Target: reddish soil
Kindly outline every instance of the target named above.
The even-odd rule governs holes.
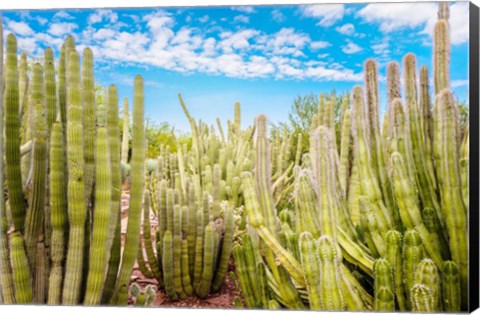
[[[194,308],[234,308],[234,301],[240,294],[233,281],[228,275],[231,271],[235,271],[235,265],[231,260],[228,270],[225,283],[220,289],[220,291],[214,294],[210,294],[204,299],[200,299],[195,296],[188,297],[186,300],[176,301],[170,301],[164,290],[158,289],[158,281],[153,278],[146,278],[137,267],[139,266],[135,263],[131,278],[131,283],[136,283],[143,288],[150,284],[155,286],[157,289],[156,299],[151,306],[158,307]],[[129,199],[130,197],[128,187],[124,187],[122,191],[121,206],[122,211],[121,216],[122,246],[122,251],[125,240],[125,236],[127,228]],[[155,234],[153,232],[158,223],[157,218],[152,215],[151,218],[152,238]],[[129,297],[129,304],[133,304],[133,299]]]

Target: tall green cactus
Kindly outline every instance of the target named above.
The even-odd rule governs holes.
[[[80,301],[80,292],[83,279],[82,275],[84,250],[86,213],[84,179],[83,175],[84,171],[84,151],[83,146],[81,85],[80,78],[80,62],[78,52],[74,50],[68,57],[67,94],[68,94],[67,141],[68,189],[67,188],[68,203],[69,235],[68,248],[63,291],[62,303],[67,305],[78,304]]]
[[[26,215],[25,238],[26,250],[31,268],[35,271],[36,252],[37,246],[40,236],[43,232],[43,216],[45,204],[46,183],[47,157],[47,124],[45,114],[45,109],[44,104],[39,102],[34,106],[34,123],[35,127],[33,161],[32,193],[30,203],[30,208]],[[34,92],[41,93],[34,90],[43,88],[43,70],[41,65],[37,63],[34,66],[33,80]]]
[[[11,34],[7,35],[6,48],[5,75],[5,85],[3,93],[3,99],[5,111],[5,166],[6,184],[9,194],[8,201],[15,230],[22,232],[24,231],[25,213],[26,213],[25,202],[22,185],[22,179],[20,163],[20,148],[19,103],[18,77],[17,66],[17,41],[15,35]]]
[[[113,300],[115,303],[120,293],[120,289],[128,286],[130,275],[132,271],[139,243],[140,221],[144,182],[145,139],[144,116],[144,105],[143,82],[143,78],[139,75],[135,77],[134,86],[134,96],[133,119],[134,122],[132,136],[132,158],[131,163],[132,167],[131,180],[131,194],[129,214],[125,244],[125,248],[123,254],[117,282],[116,282]]]
[[[0,194],[0,268],[2,271],[0,278],[2,303],[7,304],[13,304],[15,301],[13,277],[12,276],[11,266],[9,262],[9,256],[7,236],[6,232],[8,228],[4,194]],[[3,107],[4,101],[3,97],[0,97],[0,130],[4,130],[4,109]],[[3,60],[3,28],[2,19],[0,16],[0,60]],[[0,156],[4,156],[4,137],[0,136]],[[4,191],[4,173],[3,170],[0,174],[0,191]],[[3,78],[4,71],[3,62],[0,62],[0,78]],[[4,159],[0,159],[0,169],[4,170]],[[0,82],[0,91],[3,91],[4,84],[2,79]]]
[[[84,163],[85,201],[89,216],[91,216],[92,197],[95,178],[95,165],[96,123],[95,92],[93,72],[93,54],[91,48],[86,48],[83,52],[82,81],[82,92],[83,114],[84,149]],[[101,124],[105,124],[105,122],[101,122]],[[105,120],[103,117],[101,120]]]
[[[65,172],[64,165],[63,129],[61,124],[59,115],[57,120],[52,126],[52,131],[50,143],[50,177],[49,177],[51,217],[48,219],[51,221],[52,231],[51,242],[52,240],[51,257],[52,262],[50,273],[48,298],[47,301],[49,305],[57,305],[61,303],[61,296],[63,280],[63,272],[64,268],[63,264],[65,255],[66,233],[67,216],[66,189],[64,177]]]
[[[98,127],[96,131],[95,170],[95,206],[93,214],[93,220],[92,237],[89,258],[89,263],[87,283],[86,288],[85,305],[95,305],[99,304],[101,300],[102,288],[105,278],[105,272],[108,261],[106,256],[107,248],[107,240],[108,226],[112,210],[111,197],[112,192],[111,188],[112,176],[111,160],[110,155],[105,113],[104,107],[100,106],[98,113],[98,119],[97,123]]]

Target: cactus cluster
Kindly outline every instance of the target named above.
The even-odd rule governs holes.
[[[468,294],[468,248],[467,225],[468,193],[467,175],[468,159],[467,147],[469,130],[459,124],[457,105],[449,88],[449,32],[448,15],[440,14],[435,29],[434,69],[435,94],[433,105],[430,101],[428,69],[425,65],[417,69],[415,56],[409,53],[403,58],[404,96],[401,95],[400,66],[394,61],[387,66],[388,106],[381,129],[379,113],[378,71],[375,60],[365,61],[365,85],[353,88],[351,99],[345,99],[337,123],[333,115],[334,100],[321,97],[318,113],[312,118],[308,152],[296,152],[291,143],[288,155],[281,154],[289,140],[280,145],[276,135],[267,138],[265,116],[257,116],[253,171],[242,174],[242,183],[249,235],[234,247],[240,286],[247,307],[268,307],[271,299],[288,308],[309,308],[319,310],[358,310],[439,312],[466,310]],[[254,292],[265,292],[260,280],[253,282],[246,270],[259,269],[261,264],[267,268],[269,294],[266,298]],[[293,189],[283,196],[276,188],[279,177],[284,178],[284,187],[293,184]],[[253,255],[249,252],[252,242],[261,253]],[[448,4],[440,4],[440,11],[448,10]],[[277,201],[286,198],[292,203]]]
[[[119,234],[120,190],[120,134],[118,130],[118,104],[116,86],[109,87],[107,104],[95,101],[95,89],[93,73],[93,54],[89,48],[85,48],[81,57],[70,35],[62,46],[57,69],[55,69],[53,50],[47,47],[44,53],[44,64],[34,63],[31,73],[27,70],[27,54],[22,53],[18,64],[17,40],[14,34],[9,34],[6,39],[7,58],[2,74],[5,78],[5,88],[2,87],[1,126],[2,134],[0,147],[4,156],[5,181],[0,177],[1,191],[5,182],[6,200],[0,200],[0,211],[1,291],[2,303],[66,305],[111,303],[118,304],[117,296],[112,294],[112,287],[119,288],[128,286],[135,256],[127,255],[138,247],[143,181],[144,155],[143,94],[142,77],[135,78],[134,116],[137,120],[134,130],[132,167],[137,171],[132,179],[140,189],[132,192],[128,239],[127,245],[118,276],[117,272],[120,262],[120,239]],[[3,55],[3,31],[0,30],[2,37],[0,50]]]
[[[161,153],[156,160],[151,160],[146,163],[147,180],[143,211],[143,236],[137,260],[144,275],[157,279],[171,300],[178,300],[193,295],[204,298],[211,292],[217,292],[224,282],[231,255],[235,224],[235,215],[237,206],[241,205],[240,174],[251,167],[247,158],[251,145],[251,130],[241,131],[240,124],[240,104],[235,104],[235,118],[233,124],[229,122],[228,140],[222,132],[220,137],[203,122],[194,120],[180,96],[180,102],[191,125],[192,133],[192,147],[180,146],[176,152],[171,152],[169,147],[161,147]],[[151,217],[156,218],[159,223],[152,234],[150,222]]]
[[[163,144],[156,159],[145,160],[146,148],[143,83],[141,75],[135,78],[132,116],[130,120],[128,99],[124,99],[123,131],[120,127],[118,89],[112,84],[104,97],[95,93],[93,54],[87,47],[80,56],[72,36],[66,37],[55,68],[53,49],[45,49],[43,64],[35,63],[29,72],[27,53],[18,54],[15,35],[7,35],[5,64],[0,63],[0,153],[0,192],[0,229],[0,303],[88,305],[106,304],[148,306],[154,302],[157,290],[151,285],[141,288],[130,280],[135,265],[145,276],[154,279],[172,302],[194,296],[203,299],[223,286],[232,257],[236,270],[230,274],[244,298],[235,300],[237,306],[271,309],[287,308],[338,311],[381,311],[456,312],[468,310],[468,160],[469,128],[459,123],[457,105],[450,90],[449,63],[450,54],[448,4],[441,3],[434,34],[434,95],[430,96],[428,67],[417,68],[416,56],[407,53],[401,66],[394,61],[387,65],[387,111],[380,117],[379,75],[375,60],[366,60],[364,85],[355,87],[350,96],[322,95],[306,135],[279,128],[269,134],[267,117],[259,114],[251,127],[242,127],[240,103],[235,103],[233,120],[228,120],[226,130],[218,118],[214,127],[192,117],[180,94],[178,99],[190,126],[191,142],[175,142],[175,149]],[[120,202],[122,185],[128,179],[130,194],[127,231],[122,243]],[[3,32],[0,20],[0,61],[3,57]]]

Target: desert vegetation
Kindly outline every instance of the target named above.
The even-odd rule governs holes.
[[[433,72],[426,65],[419,66],[413,53],[404,56],[402,66],[394,61],[387,65],[387,110],[381,118],[377,62],[371,58],[364,63],[364,84],[341,96],[331,92],[296,99],[288,122],[274,126],[268,125],[268,116],[259,113],[254,122],[242,129],[241,103],[234,104],[232,120],[219,119],[211,126],[191,115],[180,94],[178,110],[188,118],[191,132],[179,135],[168,125],[145,122],[143,78],[135,76],[131,118],[128,99],[122,100],[123,114],[121,118],[117,88],[113,85],[99,92],[93,76],[94,60],[89,47],[78,53],[73,37],[67,37],[55,63],[53,49],[46,48],[42,62],[29,67],[26,54],[18,52],[15,34],[6,36],[5,63],[1,64],[0,143],[1,166],[0,193],[0,301],[5,304],[96,305],[155,305],[156,294],[164,294],[169,301],[181,301],[193,296],[200,300],[220,291],[228,279],[239,289],[231,307],[271,309],[300,309],[350,311],[385,311],[456,312],[468,310],[468,258],[469,142],[468,109],[453,98],[450,88],[449,68],[450,50],[448,4],[441,3],[434,34]],[[122,233],[121,190],[128,190],[127,229]],[[134,282],[131,277],[134,268],[155,282],[146,286]]]

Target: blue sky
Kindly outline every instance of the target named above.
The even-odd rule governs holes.
[[[5,33],[13,32],[18,36],[19,48],[28,52],[31,58],[42,56],[42,49],[50,45],[57,53],[66,35],[71,34],[75,37],[79,52],[88,46],[92,48],[96,60],[95,77],[101,85],[117,84],[121,98],[128,97],[131,101],[133,77],[140,72],[145,78],[146,117],[158,122],[166,121],[176,126],[177,130],[188,131],[188,123],[178,103],[177,94],[181,92],[193,116],[211,123],[219,116],[224,122],[233,115],[233,105],[237,100],[242,104],[243,126],[251,124],[256,114],[265,113],[272,123],[286,120],[293,100],[298,95],[335,91],[342,93],[363,82],[363,63],[368,58],[375,58],[379,64],[381,103],[384,108],[386,64],[393,60],[400,62],[406,53],[413,52],[417,57],[418,66],[425,64],[432,70],[432,34],[437,12],[437,3],[421,3],[323,4],[319,5],[210,7],[134,9],[56,10],[3,11]],[[457,3],[450,5],[450,16],[452,48],[451,67],[451,86],[459,100],[468,100],[468,3]]]

